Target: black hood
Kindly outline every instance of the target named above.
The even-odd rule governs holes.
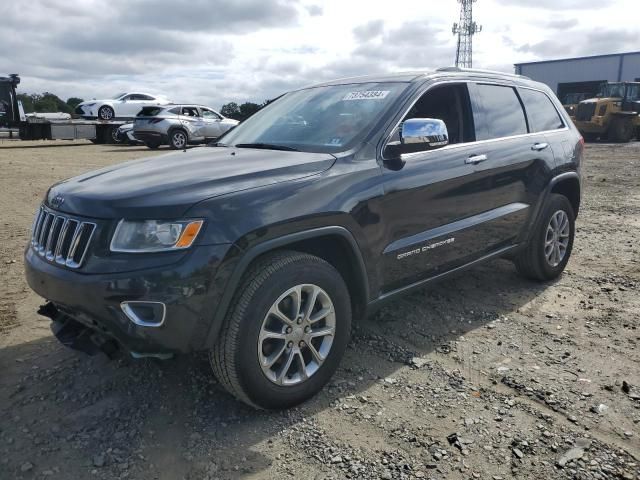
[[[329,154],[323,154],[255,149],[215,148],[203,147],[116,165],[84,174],[56,184],[48,192],[46,202],[51,208],[68,213],[95,218],[176,218],[182,216],[190,206],[206,199],[238,191],[301,178],[319,173],[331,167],[336,158]]]

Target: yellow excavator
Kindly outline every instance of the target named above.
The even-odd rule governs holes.
[[[593,141],[599,138],[615,142],[625,143],[631,141],[634,137],[640,139],[640,82],[617,82],[603,84],[597,97],[584,100],[579,103],[574,114],[574,122],[586,141]]]

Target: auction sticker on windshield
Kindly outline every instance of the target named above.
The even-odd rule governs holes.
[[[379,100],[384,99],[391,91],[361,91],[359,92],[351,92],[345,95],[343,98],[344,101],[353,100],[364,100],[368,99]]]

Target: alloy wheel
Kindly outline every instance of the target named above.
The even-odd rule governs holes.
[[[178,131],[173,134],[172,138],[173,144],[175,148],[182,148],[186,145],[187,141],[186,136],[183,131]]]
[[[552,216],[547,227],[545,238],[544,251],[546,259],[549,265],[555,268],[562,262],[566,254],[568,248],[570,235],[570,224],[568,216],[564,210],[557,210]]]
[[[312,284],[301,284],[290,288],[276,300],[264,318],[258,339],[257,352],[260,365],[265,376],[273,383],[283,386],[291,386],[300,384],[316,373],[328,356],[335,336],[336,318],[334,306],[329,296],[322,288]]]

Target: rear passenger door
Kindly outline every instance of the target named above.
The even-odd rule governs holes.
[[[516,242],[528,224],[538,199],[545,187],[550,172],[555,166],[552,148],[544,133],[531,132],[520,96],[515,86],[484,83],[476,83],[469,87],[474,105],[474,117],[477,139],[483,146],[483,152],[487,159],[475,166],[476,173],[486,192],[484,208],[488,212],[511,211],[518,212],[488,226],[488,237],[501,240],[507,244]]]
[[[549,150],[553,152],[556,165],[573,161],[574,155],[575,142],[571,144],[571,137],[567,135],[567,127],[553,102],[547,93],[532,88],[524,87],[519,87],[518,91],[526,111],[529,128],[530,132],[538,136],[543,135],[544,139],[543,143],[549,143]]]

